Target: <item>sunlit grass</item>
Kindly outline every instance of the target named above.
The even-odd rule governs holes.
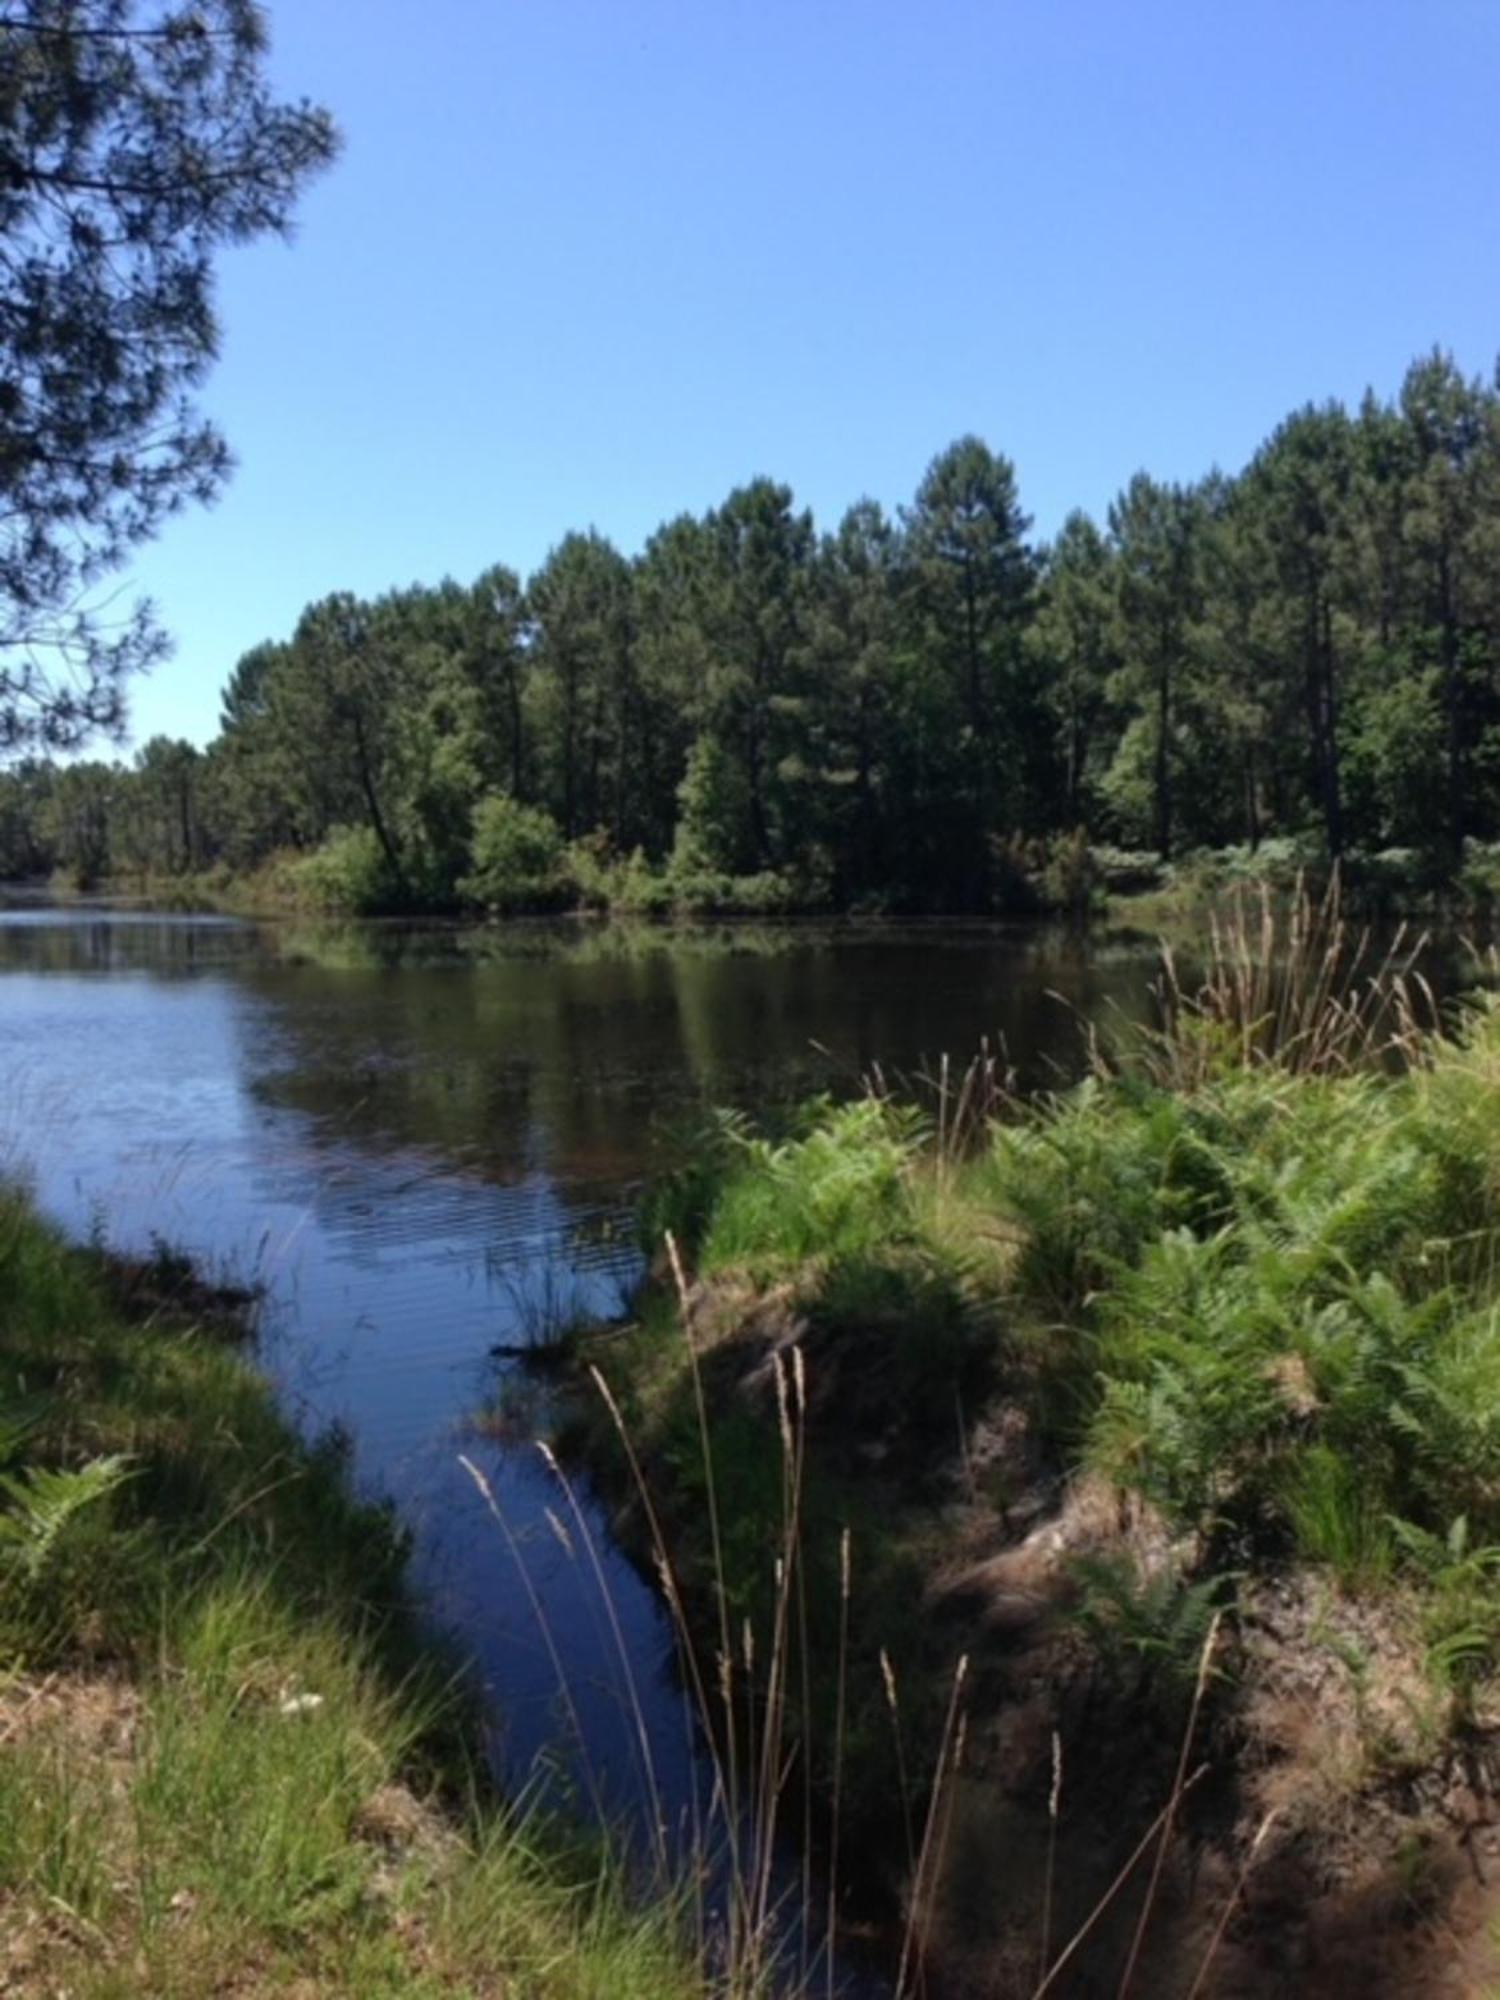
[[[266,1387],[220,1335],[179,1322],[129,1323],[113,1306],[96,1259],[64,1246],[13,1193],[0,1200],[0,1408],[7,1412],[12,1485],[0,1494],[0,1514],[14,1519],[32,1471],[68,1480],[104,1453],[123,1454],[127,1477],[70,1515],[36,1564],[0,1557],[0,1973],[18,1991],[62,1991],[97,2000],[301,1990],[340,1995],[535,1994],[547,2000],[693,1995],[703,1988],[675,1903],[632,1900],[624,1867],[600,1844],[568,1840],[490,1792],[452,1668],[422,1646],[403,1605],[400,1538],[389,1515],[351,1501],[336,1445],[309,1450],[279,1420]]]

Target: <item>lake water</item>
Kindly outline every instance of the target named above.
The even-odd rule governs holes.
[[[934,1071],[945,1051],[960,1065],[987,1039],[1034,1085],[1077,1068],[1080,1014],[1139,1013],[1146,1006],[1151,953],[1054,932],[959,928],[624,933],[521,925],[486,931],[378,926],[313,929],[97,908],[23,905],[0,911],[0,1167],[29,1175],[43,1208],[70,1229],[133,1250],[160,1238],[225,1271],[268,1283],[264,1356],[289,1407],[309,1430],[343,1429],[361,1489],[391,1498],[413,1533],[413,1579],[428,1609],[475,1661],[489,1696],[495,1762],[511,1785],[547,1764],[632,1811],[643,1788],[619,1651],[588,1565],[561,1545],[544,1512],[560,1498],[531,1437],[535,1393],[497,1349],[523,1344],[560,1311],[618,1311],[640,1271],[631,1211],[642,1180],[672,1155],[694,1110],[716,1102],[766,1108],[822,1090],[849,1092],[874,1062],[890,1073]],[[645,1708],[661,1790],[680,1809],[696,1780],[669,1630],[655,1592],[610,1544],[603,1511],[582,1493]],[[464,1453],[486,1473],[515,1543],[509,1547],[458,1460]],[[567,1671],[579,1746],[532,1603],[533,1592]]]

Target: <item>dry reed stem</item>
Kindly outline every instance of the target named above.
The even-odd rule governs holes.
[[[1193,1089],[1218,1070],[1229,1050],[1240,1068],[1272,1064],[1296,1075],[1345,1074],[1394,1054],[1414,1063],[1441,1016],[1430,987],[1415,968],[1428,939],[1400,925],[1378,958],[1371,929],[1351,931],[1341,915],[1339,878],[1336,869],[1321,900],[1316,903],[1299,878],[1288,912],[1281,917],[1266,886],[1260,887],[1257,910],[1237,891],[1226,913],[1215,912],[1209,919],[1207,965],[1196,987],[1187,986],[1169,943],[1161,945],[1161,969],[1155,987],[1162,1025],[1138,1037],[1147,1072],[1165,1087]],[[1110,1073],[1094,1049],[1096,1072]]]
[[[827,1979],[828,2000],[834,2000],[837,1923],[837,1874],[839,1851],[842,1768],[846,1719],[846,1691],[849,1614],[851,1590],[851,1539],[847,1524],[842,1531],[840,1543],[839,1627],[835,1709],[834,1755],[832,1784],[826,1929]]]
[[[1124,2000],[1136,1967],[1151,1917],[1184,1786],[1188,1761],[1223,1615],[1216,1611],[1211,1621],[1200,1659],[1191,1703],[1181,1745],[1177,1767],[1145,1898],[1118,1991],[1118,2000]]]
[[[677,1292],[681,1324],[689,1363],[704,1473],[711,1548],[713,1582],[721,1655],[728,1665],[724,1725],[725,1739],[726,1817],[737,1826],[741,1807],[733,1695],[733,1658],[717,1489],[706,1401],[692,1320],[690,1295],[675,1234],[670,1230],[665,1233],[665,1243]],[[691,1638],[684,1619],[683,1634],[685,1644],[691,1647]],[[660,1535],[660,1526],[651,1507],[654,1534]],[[705,1708],[704,1721],[711,1729],[711,1718]]]
[[[1060,1973],[1076,1954],[1130,1877],[1136,1866],[1172,1809],[1170,1801],[1154,1819],[1103,1895],[1033,1993],[1032,2000],[1040,2000],[1054,1985]],[[1210,1767],[1205,1763],[1192,1773],[1176,1796],[1177,1804],[1207,1775]]]
[[[519,1575],[523,1589],[549,1658],[577,1745],[590,1795],[601,1829],[607,1828],[609,1819],[587,1751],[587,1744],[566,1671],[542,1603],[533,1583],[513,1532],[503,1515],[488,1478],[466,1454],[459,1454],[459,1461],[476,1487],[484,1504],[499,1528]]]
[[[598,1554],[597,1546],[569,1480],[547,1441],[537,1440],[537,1451],[562,1489],[604,1606],[607,1622],[622,1671],[639,1752],[642,1775],[650,1802],[653,1832],[661,1878],[665,1886],[670,1866],[666,1841],[667,1828],[645,1713],[615,1602]],[[569,1541],[564,1529],[562,1537],[565,1548]]]
[[[1062,1781],[1062,1748],[1060,1734],[1054,1729],[1051,1736],[1052,1778],[1048,1806],[1049,1823],[1047,1853],[1045,1866],[1039,1974],[1045,1979],[1051,1950],[1051,1929],[1055,1876],[1055,1865]]]
[[[712,1761],[715,1797],[723,1807],[732,1878],[737,1884],[742,1878],[742,1860],[739,1850],[739,1802],[731,1770],[720,1755],[713,1708],[700,1669],[681,1592],[666,1537],[632,1439],[618,1403],[598,1366],[590,1363],[589,1374],[603,1400],[621,1444],[647,1523],[656,1567],[671,1616],[675,1636]],[[728,1721],[726,1733],[733,1742],[732,1692],[732,1662],[727,1645],[720,1657]]]
[[[900,1713],[896,1677],[887,1651],[883,1645],[879,1650],[878,1658],[888,1711],[891,1720],[906,1849],[908,1875],[914,1875],[916,1861],[915,1845],[911,1813],[911,1799],[900,1722]]]
[[[1279,1808],[1272,1808],[1263,1818],[1241,1865],[1187,1999],[1196,2000],[1204,1990],[1214,1960],[1222,1943],[1232,1916],[1242,1894],[1252,1868],[1279,1812]]]
[[[918,1942],[922,1924],[922,1902],[932,1871],[929,1867],[935,1829],[945,1805],[945,1796],[950,1784],[949,1755],[959,1723],[961,1701],[969,1663],[966,1653],[958,1658],[935,1765],[933,1788],[926,1813],[922,1839],[912,1879],[911,1908],[905,1929],[895,1988],[895,2000],[902,2000],[906,1990],[906,1976],[914,1948],[920,1953]]]
[[[722,1807],[726,1826],[731,1896],[727,1977],[730,1992],[760,1992],[775,1960],[777,1836],[786,1785],[795,1763],[787,1744],[791,1662],[795,1642],[799,1658],[804,1717],[810,1713],[807,1606],[801,1546],[807,1397],[805,1360],[799,1348],[775,1357],[776,1402],[783,1461],[783,1526],[774,1566],[774,1590],[761,1711],[757,1714],[756,1641],[748,1618],[743,1622],[740,1645],[745,1689],[743,1776],[752,1789],[742,1792],[735,1680],[735,1650],[729,1630],[728,1594],[707,1406],[691,1322],[691,1298],[678,1246],[670,1233],[666,1240],[689,1360],[708,1500],[714,1595],[719,1633],[717,1692],[723,1711],[722,1736],[698,1661],[663,1528],[620,1407],[597,1367],[589,1369],[619,1437],[647,1520],[653,1551],[699,1718],[714,1759],[715,1795]],[[801,1883],[800,1984],[806,1989],[812,1899],[811,1774],[804,1754],[804,1841]]]

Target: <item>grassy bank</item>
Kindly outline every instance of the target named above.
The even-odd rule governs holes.
[[[1147,1992],[1413,1993],[1440,1975],[1489,1977],[1490,1902],[1471,1871],[1497,1819],[1490,1776],[1500,1720],[1500,1010],[1479,1003],[1449,1033],[1418,1025],[1423,996],[1388,985],[1340,995],[1325,941],[1270,978],[1244,935],[1198,995],[1169,994],[1166,1029],[1107,1056],[1077,1089],[1028,1105],[1006,1100],[984,1074],[930,1117],[881,1097],[812,1111],[771,1137],[723,1120],[654,1201],[650,1233],[682,1246],[681,1281],[662,1263],[634,1327],[593,1350],[623,1419],[600,1416],[588,1441],[596,1459],[613,1449],[643,1543],[675,1567],[686,1620],[707,1661],[757,1654],[754,1728],[777,1728],[792,1772],[777,1809],[802,1819],[806,1778],[827,1839],[876,1858],[906,1903],[911,1955],[995,1993],[1072,1992]]]
[[[489,1796],[451,1672],[422,1653],[403,1597],[401,1540],[387,1515],[351,1500],[337,1447],[308,1448],[286,1427],[215,1303],[168,1261],[133,1270],[65,1246],[12,1190],[0,1194],[0,1989],[71,1996],[378,1995],[685,1996],[702,1990],[665,1912],[627,1909],[617,1876],[586,1855],[572,1854]]]

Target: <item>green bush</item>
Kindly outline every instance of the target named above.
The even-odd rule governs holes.
[[[665,884],[671,904],[692,915],[746,915],[767,916],[796,914],[818,906],[821,892],[793,870],[764,870],[754,874],[731,875],[684,862],[678,854],[668,871]]]
[[[1110,895],[1135,895],[1158,891],[1166,885],[1167,872],[1155,850],[1120,847],[1105,843],[1096,843],[1090,849],[1091,865],[1104,890]]]
[[[652,866],[642,849],[637,847],[630,854],[615,862],[608,876],[606,889],[609,907],[624,914],[662,918],[670,914],[672,906],[671,886],[664,872]]]
[[[1098,907],[1104,895],[1103,883],[1085,830],[1081,827],[1070,834],[1058,836],[1051,844],[1041,877],[1041,888],[1044,899],[1053,908],[1073,916],[1083,916]]]
[[[396,879],[375,832],[369,828],[337,829],[320,848],[290,864],[286,870],[293,900],[302,906],[347,915],[371,915],[399,908],[406,899],[403,886]]]
[[[894,1248],[868,1247],[833,1260],[804,1306],[815,1355],[822,1337],[846,1351],[852,1363],[840,1375],[840,1425],[857,1439],[884,1428],[895,1448],[930,1456],[932,1435],[950,1436],[958,1402],[982,1393],[997,1351],[994,1322],[951,1263],[920,1245]]]
[[[1140,1491],[1183,1523],[1280,1521],[1309,1555],[1349,1579],[1374,1577],[1390,1564],[1389,1514],[1432,1528],[1465,1511],[1486,1535],[1500,1528],[1500,1223],[1493,1161],[1500,1157],[1500,1034],[1489,1010],[1402,1079],[1369,1075],[1289,1078],[1272,1067],[1224,1073],[1195,1090],[1171,1093],[1136,1079],[1093,1080],[995,1134],[989,1157],[969,1173],[969,1196],[999,1208],[1018,1230],[1010,1284],[1037,1336],[1041,1369],[1064,1379],[1052,1409],[1066,1408],[1090,1461],[1110,1479]]]
[[[560,829],[544,810],[524,805],[507,794],[495,792],[483,798],[475,809],[471,842],[471,869],[458,885],[459,892],[466,900],[500,913],[547,910],[558,907],[568,899],[569,882],[564,865],[564,845]]]

